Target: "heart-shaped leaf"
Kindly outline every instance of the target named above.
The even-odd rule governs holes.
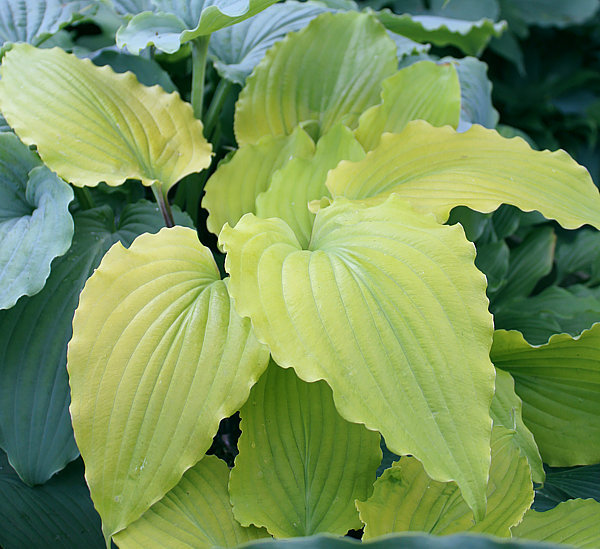
[[[0,137],[0,309],[7,309],[13,306],[21,296],[35,295],[43,288],[49,274],[52,260],[68,251],[73,234],[73,222],[68,207],[74,196],[70,187],[42,164],[37,156],[32,152],[12,133],[2,133]]]
[[[209,549],[213,547],[235,547],[245,542],[269,536],[265,530],[253,527],[243,528],[234,518],[228,492],[229,470],[226,464],[214,456],[205,456],[200,462],[186,472],[179,483],[135,522],[117,534],[114,538],[120,549],[159,549],[176,546],[181,549]]]
[[[525,211],[538,210],[547,218],[556,220],[566,228],[577,228],[586,222],[600,229],[600,195],[587,170],[578,164],[564,151],[533,151],[525,141],[519,138],[505,139],[494,131],[475,125],[465,133],[457,133],[451,127],[435,128],[423,121],[409,122],[401,134],[384,135],[378,147],[358,163],[343,162],[328,175],[327,186],[334,197],[342,195],[354,199],[373,197],[382,198],[394,192],[423,212],[434,212],[441,222],[445,222],[452,208],[461,204],[482,212],[494,211],[503,203],[512,204]]]
[[[230,491],[235,516],[244,525],[265,526],[274,537],[299,537],[321,532],[345,534],[349,529],[362,527],[354,503],[355,499],[365,499],[370,495],[377,468],[381,460],[380,435],[360,425],[347,422],[336,411],[329,386],[325,382],[307,383],[300,380],[292,370],[285,370],[273,362],[251,392],[250,397],[240,412],[242,434],[238,443],[240,451],[231,474]]]
[[[117,222],[111,210],[106,206],[77,213],[74,218],[75,230],[72,245],[66,254],[53,262],[51,273],[42,291],[32,297],[23,297],[9,311],[0,311],[0,440],[0,445],[8,454],[9,460],[21,478],[28,484],[41,484],[79,455],[73,436],[68,408],[70,401],[66,364],[67,344],[72,334],[72,319],[84,284],[110,246],[119,240],[128,247],[135,237],[144,232],[158,232],[165,224],[156,205],[144,201],[124,207]],[[175,212],[176,221],[186,223],[185,215]]]
[[[308,382],[325,379],[332,389],[336,407],[344,418],[381,432],[390,450],[397,454],[412,454],[420,460],[431,477],[442,481],[455,480],[479,520],[485,512],[485,496],[490,455],[489,442],[491,423],[488,413],[493,391],[494,372],[488,356],[493,323],[487,309],[484,276],[473,266],[474,250],[460,226],[442,226],[431,217],[414,212],[396,196],[374,207],[341,199],[317,213],[308,250],[302,250],[292,230],[278,218],[263,220],[247,213],[233,229],[226,225],[220,235],[220,243],[227,252],[226,267],[231,276],[230,288],[240,314],[251,317],[258,338],[269,346],[274,359],[284,367],[294,367],[299,377]]]
[[[201,36],[208,36],[220,29],[248,19],[273,4],[277,0],[152,0],[153,11],[145,11],[134,16],[125,26],[120,28],[116,35],[117,45],[121,48],[126,47],[131,53],[137,53],[146,46],[153,45],[164,52],[173,53],[180,49],[182,44]]]
[[[86,477],[95,506],[102,518],[106,539],[133,522],[178,483],[183,473],[200,459],[209,448],[221,420],[238,410],[267,364],[268,352],[254,337],[249,320],[240,318],[231,305],[226,283],[220,280],[219,272],[209,250],[200,245],[194,230],[177,227],[138,237],[127,251],[119,243],[112,247],[85,286],[73,321],[74,333],[68,352],[68,367],[72,397],[71,412],[76,441],[86,465]]]
[[[492,457],[487,492],[487,511],[482,521],[474,523],[472,512],[466,504],[455,482],[442,483],[431,480],[417,460],[411,457],[399,459],[375,482],[373,495],[366,501],[357,501],[357,507],[365,527],[363,539],[368,540],[394,532],[409,531],[420,531],[441,535],[467,531],[485,533],[503,537],[510,537],[510,528],[519,522],[533,501],[533,489],[530,470],[527,461],[521,454],[513,439],[513,433],[505,428],[495,426],[492,433]]]
[[[600,323],[575,338],[567,334],[553,335],[545,346],[533,346],[526,342],[520,332],[499,330],[495,332],[491,354],[492,360],[496,366],[509,372],[515,380],[515,390],[523,402],[523,420],[532,432],[537,442],[544,462],[556,467],[600,463],[600,358],[597,353],[600,343]]]
[[[167,94],[158,85],[150,88],[141,85],[131,73],[116,74],[108,67],[97,67],[88,60],[81,60],[59,49],[41,50],[24,44],[15,47],[4,57],[0,72],[0,109],[17,134],[28,145],[35,144],[44,162],[66,180],[78,186],[94,186],[103,181],[110,185],[118,185],[128,178],[141,180],[147,186],[159,181],[165,194],[183,176],[206,168],[210,164],[211,148],[202,135],[202,123],[195,119],[190,105],[182,101],[177,93]],[[44,81],[43,89],[37,84]]]
[[[397,61],[394,42],[388,37],[383,27],[371,16],[354,12],[333,14],[327,13],[316,18],[304,29],[287,37],[273,46],[258,65],[241,93],[236,107],[235,132],[238,144],[255,143],[265,135],[288,135],[299,125],[303,126],[315,140],[340,121],[351,129],[356,126],[360,113],[380,100],[380,82],[396,71]]]

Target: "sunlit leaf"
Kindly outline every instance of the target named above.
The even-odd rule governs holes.
[[[10,309],[20,297],[34,295],[42,289],[49,275],[52,260],[66,252],[70,245],[73,234],[73,222],[68,207],[74,196],[70,187],[42,164],[37,156],[32,152],[12,133],[1,133],[0,138],[0,309]]]
[[[474,523],[473,514],[461,496],[458,487],[454,482],[444,483],[434,481],[428,477],[420,463],[412,457],[403,458],[393,464],[375,483],[373,495],[366,501],[360,501],[356,504],[365,527],[363,539],[368,540],[393,532],[410,531],[421,531],[438,535],[444,535],[467,531],[492,534],[503,537],[510,537],[510,528],[519,522],[533,500],[533,489],[530,470],[527,461],[521,454],[510,431],[502,427],[495,427],[492,433],[492,453],[490,473],[487,490],[487,512],[482,521]]]
[[[177,227],[138,237],[128,250],[116,243],[105,256],[100,266],[85,285],[73,322],[74,334],[67,353],[72,402],[70,409],[77,443],[86,464],[86,477],[94,503],[103,520],[103,531],[107,537],[125,528],[178,483],[183,473],[200,459],[209,448],[221,420],[236,411],[247,398],[250,388],[266,367],[269,352],[254,339],[249,320],[241,320],[231,305],[226,283],[219,279],[219,272],[208,249],[201,246],[194,230]]]
[[[523,402],[523,420],[532,432],[538,444],[543,461],[553,466],[567,466],[600,463],[600,357],[598,351],[600,344],[600,324],[596,324],[575,338],[567,334],[554,335],[546,345],[536,347],[527,343],[519,332],[495,331],[491,354],[492,360],[496,366],[511,373],[515,381],[515,390]]]
[[[242,527],[234,518],[228,493],[229,469],[224,462],[213,456],[205,456],[200,462],[186,472],[179,483],[135,522],[113,537],[120,549],[161,549],[168,547],[199,549],[218,547],[234,547],[250,540],[268,537],[267,531],[253,527]]]
[[[459,121],[461,101],[459,81],[456,71],[451,64],[438,65],[429,61],[423,61],[405,68],[382,82],[381,104],[372,107],[360,116],[356,137],[367,151],[374,149],[379,142],[381,134],[385,132],[400,133],[410,120],[424,119],[434,126],[451,125],[456,128]]]
[[[577,228],[586,222],[600,229],[600,196],[586,169],[576,163],[563,151],[533,151],[521,138],[505,139],[492,130],[475,125],[465,133],[456,133],[451,127],[435,128],[422,120],[409,123],[401,133],[383,136],[379,145],[359,163],[343,162],[328,175],[327,186],[334,197],[341,195],[354,199],[381,197],[396,193],[416,208],[425,212],[434,212],[440,221],[445,222],[452,207],[464,205],[481,212],[491,212],[503,203],[512,204],[525,211],[538,210],[547,218],[556,220],[566,228]]]
[[[344,535],[349,529],[362,527],[354,503],[355,499],[365,499],[370,495],[377,468],[381,460],[380,433],[367,430],[364,426],[347,422],[336,411],[329,386],[324,382],[306,383],[300,380],[292,370],[285,370],[272,362],[268,369],[251,391],[250,397],[240,412],[242,434],[238,443],[240,451],[231,474],[230,491],[235,516],[244,525],[265,526],[274,537],[294,537],[326,532]]]
[[[236,107],[235,132],[238,144],[255,143],[265,135],[289,135],[297,125],[302,125],[315,140],[340,121],[351,129],[356,126],[360,114],[370,106],[379,102],[381,81],[396,71],[397,62],[395,44],[373,17],[355,12],[333,14],[326,13],[316,18],[304,29],[287,37],[273,46],[258,65],[241,93]]]
[[[439,481],[455,480],[479,519],[484,514],[491,424],[488,413],[493,391],[494,373],[488,358],[492,326],[485,295],[485,278],[473,267],[474,247],[466,241],[461,226],[441,226],[433,217],[414,212],[395,196],[374,207],[341,199],[317,213],[308,250],[302,250],[292,230],[280,219],[261,220],[248,213],[233,229],[226,225],[220,235],[220,243],[228,253],[225,265],[231,276],[230,288],[240,315],[250,316],[259,339],[267,343],[277,364],[293,368],[304,381],[326,380],[332,389],[336,406],[343,418],[381,432],[390,450],[397,454],[410,454],[422,461],[429,475]]]
[[[0,109],[19,137],[27,144],[35,144],[44,162],[66,180],[78,186],[94,186],[103,181],[110,185],[118,185],[128,178],[141,180],[145,185],[160,182],[164,193],[182,177],[208,167],[212,149],[202,135],[202,123],[194,118],[191,106],[181,100],[177,93],[167,94],[158,86],[148,88],[141,85],[131,73],[116,74],[108,67],[98,68],[88,60],[81,60],[59,49],[41,50],[24,44],[15,47],[4,57],[0,72]]]

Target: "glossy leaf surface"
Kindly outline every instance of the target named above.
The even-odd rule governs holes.
[[[371,493],[376,471],[381,459],[380,434],[368,430],[362,425],[349,423],[340,417],[334,405],[331,390],[325,382],[306,383],[300,380],[292,369],[285,370],[272,362],[267,370],[252,390],[249,399],[240,412],[242,434],[238,443],[240,451],[231,474],[230,491],[235,516],[244,525],[265,526],[274,537],[291,537],[306,536],[321,532],[343,535],[350,529],[362,527],[354,503],[355,499],[366,499]]]
[[[556,220],[566,228],[577,228],[586,222],[600,229],[600,196],[586,169],[576,163],[563,151],[534,151],[520,138],[504,139],[495,132],[476,125],[465,133],[457,133],[449,127],[435,128],[423,121],[415,121],[409,123],[401,134],[383,136],[378,147],[359,163],[342,163],[328,175],[327,186],[334,197],[341,195],[354,199],[386,196],[394,192],[423,212],[435,212],[440,221],[446,221],[452,207],[464,205],[481,212],[491,212],[504,203],[512,204],[525,211],[538,210],[547,218]]]
[[[495,332],[491,354],[492,360],[496,366],[511,373],[515,381],[515,390],[523,401],[523,420],[532,432],[537,442],[544,462],[554,466],[567,466],[599,463],[600,459],[600,359],[598,352],[600,341],[600,324],[596,324],[590,329],[585,331],[578,337],[562,334],[554,335],[545,346],[533,346],[526,342],[520,332],[499,330]]]
[[[238,144],[255,143],[265,135],[288,135],[299,125],[303,126],[315,140],[340,121],[351,129],[356,126],[360,114],[370,106],[379,102],[381,81],[396,71],[397,62],[394,43],[379,24],[370,16],[353,12],[334,14],[324,14],[315,19],[304,29],[287,37],[269,50],[241,92],[236,108],[235,133]]]
[[[229,470],[226,464],[214,456],[205,456],[200,462],[186,472],[179,483],[139,519],[114,537],[120,549],[161,549],[167,547],[198,549],[216,547],[233,547],[248,541],[268,536],[266,531],[254,527],[244,528],[234,518],[228,493]]]
[[[118,185],[128,178],[141,180],[147,186],[159,181],[164,193],[182,177],[207,167],[210,162],[211,148],[202,135],[202,123],[194,118],[191,106],[181,100],[177,93],[167,94],[158,86],[148,88],[141,85],[131,73],[116,74],[108,67],[97,68],[88,60],[81,60],[58,49],[40,50],[24,44],[15,47],[4,58],[0,72],[0,109],[19,137],[28,145],[35,144],[44,162],[66,180],[78,186],[94,186],[103,181],[110,185]],[[44,88],[37,85],[42,79]]]
[[[76,441],[86,464],[86,477],[95,505],[103,519],[103,531],[107,537],[125,528],[178,483],[183,473],[200,459],[209,448],[221,420],[236,411],[247,398],[250,388],[266,366],[269,352],[255,340],[248,320],[241,320],[231,305],[226,283],[219,279],[219,272],[208,249],[200,245],[194,230],[176,227],[163,230],[156,235],[141,235],[127,251],[119,244],[113,246],[83,290],[73,323],[74,335],[69,345],[68,366],[72,397],[71,411]]]
[[[227,253],[226,267],[231,276],[231,291],[240,314],[251,317],[258,338],[268,344],[274,359],[283,367],[293,367],[304,381],[326,380],[333,390],[336,407],[344,418],[381,432],[393,453],[415,455],[433,478],[444,481],[455,479],[479,518],[483,515],[489,456],[489,440],[491,424],[488,413],[493,391],[494,372],[488,358],[492,326],[485,295],[485,278],[473,265],[474,247],[465,238],[461,226],[441,226],[431,217],[415,213],[395,196],[374,208],[341,199],[317,214],[308,250],[303,251],[291,229],[280,219],[261,220],[248,213],[233,229],[225,225],[219,238]]]
[[[74,196],[70,187],[42,164],[37,156],[32,152],[12,133],[0,134],[0,309],[9,309],[24,295],[34,295],[42,289],[50,272],[51,263],[54,258],[63,254],[68,250],[73,234],[73,222],[68,207]]]

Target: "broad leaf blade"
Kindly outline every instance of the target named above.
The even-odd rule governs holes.
[[[513,537],[541,541],[552,542],[585,549],[596,549],[600,544],[600,502],[593,500],[580,500],[576,499],[560,503],[556,508],[543,512],[531,510],[526,514],[521,524],[512,529]]]
[[[392,532],[411,531],[420,531],[441,535],[470,531],[491,534],[503,537],[510,537],[510,528],[521,521],[522,517],[533,501],[533,489],[529,467],[525,458],[521,456],[518,446],[513,442],[513,433],[502,427],[495,427],[492,434],[492,457],[487,492],[487,512],[482,521],[474,524],[472,513],[461,496],[458,487],[454,482],[442,483],[431,480],[424,471],[422,465],[412,457],[404,458],[392,465],[375,483],[373,495],[366,501],[357,501],[356,505],[365,526],[363,540],[369,540]]]
[[[0,134],[0,309],[10,309],[21,296],[31,296],[41,291],[49,275],[52,259],[64,254],[69,248],[73,234],[73,222],[68,207],[73,198],[73,192],[69,186],[44,166],[34,154],[12,133]]]
[[[456,479],[466,499],[479,518],[483,515],[489,458],[489,440],[491,425],[488,413],[493,391],[493,371],[488,357],[492,326],[485,295],[485,279],[473,266],[474,248],[465,239],[461,226],[441,226],[432,218],[414,212],[396,197],[374,207],[343,200],[318,211],[308,251],[301,249],[291,229],[279,219],[261,220],[251,215],[244,216],[234,229],[224,226],[219,240],[227,252],[226,268],[231,274],[231,291],[241,315],[250,316],[259,339],[267,343],[275,360],[284,367],[293,367],[304,381],[326,380],[333,390],[336,407],[344,418],[381,432],[389,448],[397,454],[412,454],[422,461],[429,475],[438,480]]]
[[[68,408],[70,400],[66,363],[67,345],[72,335],[72,319],[84,284],[111,245],[120,240],[124,246],[129,246],[135,237],[144,232],[157,232],[165,225],[156,205],[144,201],[125,207],[117,223],[111,210],[107,206],[76,213],[73,242],[67,253],[53,262],[51,273],[42,291],[30,298],[21,298],[12,309],[0,313],[0,445],[8,454],[9,460],[21,478],[28,484],[41,484],[79,455],[73,436]],[[184,221],[175,211],[177,221]]]
[[[447,221],[450,210],[455,206],[464,205],[481,212],[491,212],[504,203],[512,204],[525,211],[538,210],[547,218],[556,220],[566,228],[572,229],[588,223],[600,229],[600,196],[586,169],[576,163],[563,151],[534,151],[520,138],[504,139],[495,132],[476,125],[464,133],[457,133],[449,127],[435,128],[423,121],[415,121],[409,123],[401,134],[383,136],[379,146],[359,163],[342,163],[328,175],[327,185],[334,197],[341,195],[352,198],[385,197],[394,192],[420,210],[435,213],[440,221]]]
[[[532,432],[537,442],[544,462],[554,466],[567,466],[599,463],[600,459],[600,360],[598,353],[600,342],[600,324],[596,324],[575,338],[565,334],[554,335],[546,345],[536,347],[527,343],[519,332],[495,331],[491,354],[492,360],[496,366],[509,372],[514,378],[516,392],[523,401],[523,420]]]
[[[600,502],[600,464],[595,465],[568,468],[546,468],[546,478],[543,488],[536,491],[536,496],[533,508],[537,511],[545,511],[554,507],[563,501],[579,498],[584,499],[592,498]]]
[[[450,125],[456,128],[459,122],[461,99],[459,81],[456,71],[451,64],[438,65],[429,61],[423,61],[405,68],[382,82],[381,104],[372,107],[361,115],[355,136],[367,151],[374,149],[379,142],[381,134],[385,132],[400,133],[409,121],[422,118],[435,126]]]
[[[264,530],[253,527],[244,528],[234,519],[228,492],[229,470],[226,464],[214,456],[205,456],[200,462],[186,472],[179,483],[135,522],[113,537],[120,549],[159,549],[176,546],[181,549],[208,549],[212,547],[234,547],[242,543],[269,536]]]
[[[86,464],[86,476],[95,505],[103,519],[103,530],[107,538],[133,522],[177,484],[184,472],[201,458],[210,446],[220,420],[236,411],[247,398],[250,388],[266,366],[269,353],[255,339],[248,320],[242,320],[232,307],[225,282],[219,280],[219,272],[208,249],[201,246],[194,230],[176,227],[163,230],[156,235],[141,235],[127,251],[118,244],[112,247],[83,290],[73,323],[74,335],[69,345],[68,366],[72,396],[71,413],[77,443]]]
[[[352,424],[341,418],[335,408],[329,387],[325,382],[306,383],[298,379],[293,370],[285,370],[272,362],[268,369],[251,391],[250,397],[240,412],[242,434],[238,443],[240,451],[231,474],[230,491],[235,516],[244,525],[265,526],[274,537],[296,537],[326,532],[344,535],[348,530],[361,527],[354,504],[355,499],[365,499],[370,495],[377,468],[381,460],[379,433],[367,430],[363,425]]]
[[[235,133],[238,144],[255,143],[265,135],[288,135],[299,125],[304,126],[315,140],[339,122],[354,128],[362,111],[379,101],[381,81],[395,72],[397,64],[394,44],[385,31],[371,16],[354,12],[334,14],[324,14],[316,18],[302,31],[292,34],[271,48],[256,68],[240,95],[236,108]]]
[[[210,162],[211,148],[202,135],[202,123],[194,118],[191,106],[180,99],[178,93],[167,94],[158,86],[147,88],[141,85],[131,73],[116,74],[108,67],[98,68],[88,60],[81,60],[59,49],[39,50],[27,45],[20,45],[12,49],[4,58],[0,72],[0,108],[15,131],[27,145],[35,144],[44,162],[66,180],[78,186],[94,186],[103,181],[110,185],[118,185],[128,178],[141,180],[147,186],[159,181],[164,193],[182,177],[207,167]],[[37,85],[41,81],[45,82],[43,88]]]

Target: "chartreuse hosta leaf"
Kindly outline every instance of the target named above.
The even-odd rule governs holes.
[[[2,0],[0,4],[0,47],[7,43],[27,42],[36,45],[76,19],[93,14],[97,6],[96,2],[92,0]]]
[[[353,129],[361,112],[380,101],[380,88],[382,80],[396,72],[397,62],[395,44],[372,16],[355,12],[334,14],[326,13],[316,18],[303,30],[289,35],[270,49],[249,78],[238,100],[235,119],[235,134],[239,144],[255,143],[265,135],[289,135],[300,124],[316,139],[325,133],[339,121]]]
[[[342,160],[358,161],[365,156],[365,152],[348,128],[338,124],[319,140],[314,154],[311,158],[301,157],[293,158],[272,176],[270,187],[256,197],[255,213],[260,218],[278,217],[284,220],[294,231],[301,246],[306,247],[310,239],[314,217],[308,208],[308,203],[330,195],[325,183],[328,171],[336,166]]]
[[[242,320],[232,307],[227,288],[208,249],[200,245],[194,230],[177,227],[138,237],[127,251],[118,243],[105,255],[100,266],[85,285],[73,322],[74,332],[68,351],[68,367],[71,389],[71,412],[76,441],[86,465],[86,477],[94,503],[102,518],[104,532],[107,537],[125,528],[176,485],[184,472],[198,461],[210,446],[221,419],[230,415],[244,403],[252,386],[267,365],[268,351],[255,339],[248,319]]]
[[[410,456],[396,462],[375,482],[373,495],[366,501],[357,501],[356,505],[365,526],[363,540],[369,540],[392,532],[411,531],[422,531],[438,535],[444,535],[467,531],[485,533],[510,538],[510,528],[521,521],[524,514],[532,504],[534,496],[530,470],[526,458],[522,456],[517,445],[513,442],[513,433],[502,427],[494,427],[492,435],[490,475],[487,490],[487,510],[484,520],[475,523],[471,511],[460,494],[458,487],[454,482],[440,483],[429,478],[418,461]]]
[[[220,235],[220,243],[227,252],[226,268],[231,275],[230,290],[241,315],[251,317],[258,338],[269,346],[274,360],[284,367],[293,367],[300,378],[308,382],[324,379],[332,387],[335,404],[342,417],[381,432],[390,450],[399,455],[410,454],[422,461],[430,477],[442,481],[455,480],[479,520],[483,516],[490,455],[491,420],[488,413],[494,387],[494,371],[488,357],[493,328],[485,294],[485,279],[473,264],[475,252],[459,225],[443,227],[433,217],[414,212],[397,195],[374,207],[341,198],[317,213],[308,249],[303,250],[290,227],[278,218],[263,220],[247,213],[233,229],[226,225]]]
[[[539,346],[529,345],[519,332],[499,330],[495,332],[491,354],[492,360],[496,366],[509,372],[515,380],[515,390],[523,402],[523,420],[535,436],[544,462],[554,466],[568,466],[600,463],[600,356],[598,352],[600,345],[600,322],[576,338],[566,334],[558,334],[551,337],[547,344]]]
[[[514,388],[514,381],[508,372],[497,369],[496,374],[496,388],[494,398],[491,405],[490,413],[495,425],[503,426],[514,431],[514,441],[521,449],[528,461],[532,474],[532,480],[537,483],[543,483],[545,476],[542,460],[534,437],[524,423],[522,417],[522,401],[516,394]]]
[[[456,128],[459,122],[461,103],[461,92],[457,74],[453,64],[438,65],[430,61],[423,61],[404,68],[382,82],[381,104],[372,107],[361,115],[356,133],[357,138],[367,151],[375,149],[383,132],[399,133],[410,120],[423,119],[436,126],[449,124]]]
[[[207,228],[217,236],[225,223],[233,225],[246,213],[255,211],[255,202],[258,195],[268,189],[273,174],[293,158],[310,158],[315,150],[315,144],[304,130],[298,128],[289,136],[272,137],[268,136],[255,145],[248,145],[237,150],[232,158],[222,162],[206,184],[202,206],[210,212],[207,221]]]
[[[398,15],[386,9],[376,14],[378,18],[386,28],[396,33],[407,37],[418,42],[429,42],[439,46],[454,45],[469,55],[478,55],[485,47],[492,37],[499,37],[506,27],[506,22],[495,23],[488,19],[481,19],[477,21],[468,21],[444,17],[423,15],[417,16],[406,14]]]
[[[573,499],[559,504],[553,509],[544,512],[528,511],[520,524],[512,529],[513,536],[517,538],[525,538],[531,540],[558,543],[584,549],[595,549],[600,546],[600,502],[593,500]]]
[[[265,530],[254,527],[242,527],[235,519],[232,511],[228,489],[229,470],[226,464],[214,456],[205,456],[200,462],[186,472],[179,483],[136,521],[113,537],[120,549],[161,549],[168,547],[199,549],[218,547],[235,547],[245,542],[269,536]]]
[[[108,205],[77,213],[74,217],[75,230],[72,244],[66,254],[54,260],[51,273],[43,289],[34,296],[21,298],[13,308],[0,312],[0,428],[0,445],[7,453],[11,464],[22,479],[30,485],[43,483],[79,454],[73,435],[68,407],[70,400],[66,363],[67,345],[72,335],[72,321],[82,287],[108,249],[117,241],[128,247],[136,236],[144,232],[158,232],[165,224],[155,204],[142,201],[125,207],[117,220]],[[179,213],[175,210],[175,220],[180,223],[192,223]]]
[[[124,45],[134,54],[149,45],[153,45],[159,49],[168,53],[175,53],[182,44],[200,36],[207,36],[220,29],[247,19],[274,3],[277,0],[152,0],[154,12],[146,11],[134,16],[117,34],[117,44],[121,49]]]
[[[380,144],[359,163],[344,162],[328,174],[327,186],[334,197],[341,195],[354,199],[377,197],[383,198],[391,193],[396,193],[414,207],[425,212],[434,212],[440,222],[445,222],[452,207],[464,205],[481,212],[492,212],[503,203],[513,204],[523,210],[539,210],[546,218],[555,219],[566,228],[576,228],[586,223],[600,229],[600,196],[587,170],[573,161],[565,151],[534,151],[521,138],[505,139],[494,131],[475,125],[465,133],[457,133],[451,127],[435,128],[424,121],[413,121],[399,134],[382,135]]]
[[[144,185],[160,184],[164,193],[182,177],[207,167],[210,162],[211,148],[202,135],[202,123],[194,118],[191,106],[181,100],[177,93],[168,94],[158,86],[148,88],[141,85],[131,73],[116,74],[108,67],[97,67],[88,60],[81,60],[59,49],[43,50],[23,44],[14,47],[4,58],[0,71],[0,109],[19,137],[28,145],[35,144],[44,162],[62,177],[77,186],[94,186],[103,181],[110,185],[118,185],[128,178],[141,180]]]
[[[24,295],[34,295],[42,289],[50,272],[51,263],[54,258],[63,254],[68,250],[73,234],[73,221],[67,207],[73,198],[72,189],[40,162],[39,158],[12,133],[0,134],[0,309],[9,309]]]
[[[270,366],[252,390],[248,400],[240,412],[242,434],[239,440],[239,454],[236,459],[229,486],[235,517],[244,525],[264,526],[274,537],[297,537],[326,532],[344,535],[349,529],[362,527],[354,503],[355,499],[366,499],[371,493],[376,471],[381,461],[380,433],[368,430],[362,425],[347,422],[337,413],[329,386],[324,382],[306,383],[300,380],[291,368],[286,370],[271,362]]]

